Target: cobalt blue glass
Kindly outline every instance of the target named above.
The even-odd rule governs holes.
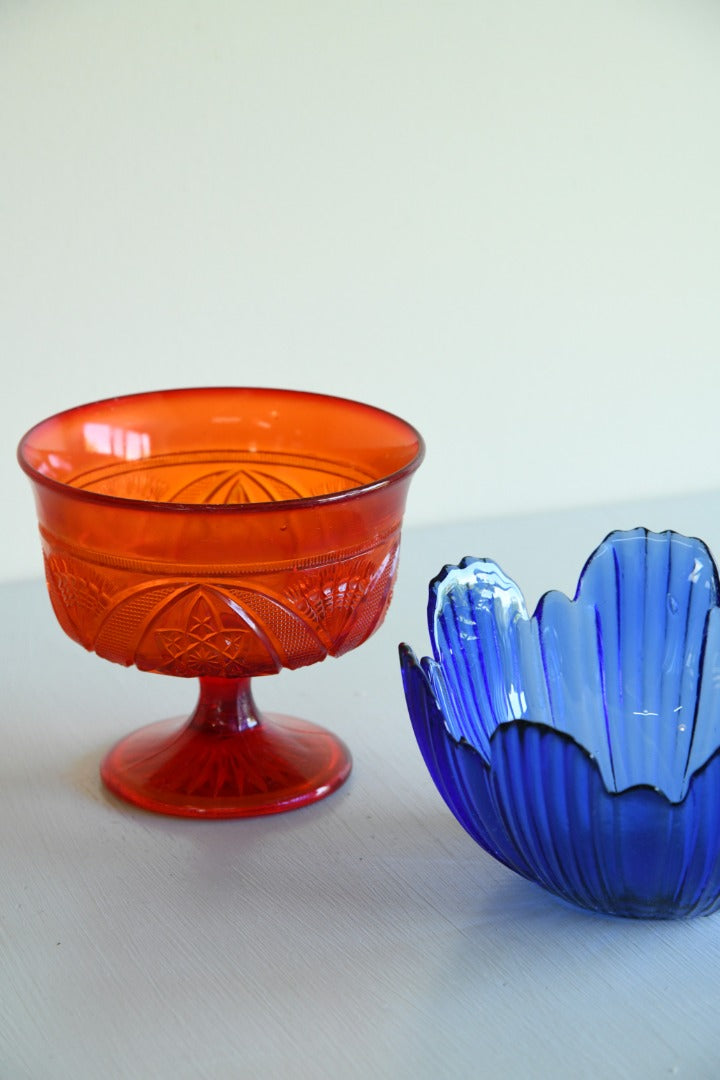
[[[672,532],[655,533],[640,529],[612,532],[590,557],[582,571],[574,600],[556,591],[545,593],[531,618],[518,586],[492,560],[467,558],[457,566],[447,566],[431,583],[427,615],[434,657],[418,660],[407,644],[400,647],[405,695],[417,741],[433,781],[457,819],[483,848],[513,870],[575,905],[610,914],[640,918],[677,918],[713,913],[720,905],[720,592],[716,566],[704,542]]]

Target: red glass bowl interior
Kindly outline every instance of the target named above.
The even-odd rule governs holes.
[[[371,406],[323,395],[252,388],[209,388],[146,393],[84,405],[40,422],[20,442],[19,461],[33,485],[51,601],[61,626],[76,641],[107,659],[146,670],[202,679],[201,699],[190,727],[208,732],[209,715],[222,713],[226,743],[229,726],[246,733],[263,722],[255,710],[248,724],[248,678],[337,656],[362,643],[383,619],[391,595],[408,484],[424,453],[422,439],[406,421]],[[306,780],[291,779],[279,806],[262,792],[276,782],[255,769],[252,810],[247,810],[248,796],[228,779],[228,761],[207,769],[205,784],[189,780],[197,746],[183,752],[182,768],[164,762],[158,791],[147,759],[160,752],[143,736],[140,743],[116,751],[103,776],[113,790],[151,809],[216,816],[274,812],[292,803]],[[132,790],[137,755],[145,761],[140,795]],[[304,802],[327,793],[328,778],[322,776]],[[178,791],[167,793],[173,772],[187,774]],[[349,755],[340,768],[334,748],[332,771],[348,775]]]
[[[369,406],[322,395],[265,389],[219,388],[147,393],[88,404],[47,419],[26,435],[20,446],[20,462],[33,479],[43,478],[88,493],[146,502],[180,505],[246,505],[315,499],[364,487],[403,471],[416,460],[420,447],[418,434],[401,419]]]

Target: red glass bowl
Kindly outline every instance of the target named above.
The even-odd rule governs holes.
[[[143,670],[200,679],[200,702],[188,722],[164,721],[128,735],[110,751],[102,765],[102,779],[112,792],[149,810],[185,816],[230,817],[275,813],[311,803],[335,790],[349,774],[352,759],[337,736],[305,721],[257,712],[249,679],[341,655],[363,643],[382,621],[389,604],[396,572],[401,525],[409,483],[425,452],[421,435],[402,419],[365,404],[318,394],[259,388],[201,388],[142,393],[80,406],[40,422],[21,439],[17,456],[34,490],[50,599],[60,625],[72,639],[106,659]]]

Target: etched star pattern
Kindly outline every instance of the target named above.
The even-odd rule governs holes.
[[[200,594],[189,611],[185,625],[163,628],[156,630],[156,639],[167,661],[167,666],[175,672],[194,676],[213,675],[228,677],[242,676],[246,672],[243,661],[248,635],[252,633],[249,628],[229,629],[223,626],[218,612],[204,595]]]

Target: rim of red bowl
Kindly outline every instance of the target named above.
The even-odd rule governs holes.
[[[152,509],[166,513],[250,513],[303,507],[308,508],[353,499],[397,482],[416,471],[424,458],[426,449],[423,437],[414,426],[393,412],[358,400],[325,393],[264,386],[220,386],[185,387],[161,389],[118,395],[83,403],[50,415],[34,424],[21,438],[17,450],[17,458],[20,466],[32,481],[57,492],[84,501],[130,508]],[[278,394],[286,397],[307,398],[361,408],[377,416],[383,416],[403,426],[411,437],[417,441],[417,452],[402,468],[363,485],[333,493],[278,501],[239,503],[176,503],[128,498],[100,493],[80,488],[49,477],[38,471],[25,457],[25,448],[34,434],[46,424],[80,413],[85,410],[120,402],[172,395],[213,394],[222,393]]]

